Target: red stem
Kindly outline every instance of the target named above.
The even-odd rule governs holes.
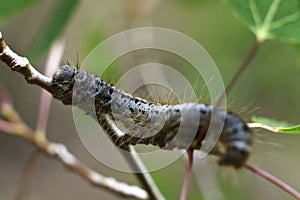
[[[255,40],[252,46],[252,47],[243,61],[236,72],[231,80],[228,84],[226,88],[224,93],[220,96],[218,101],[217,102],[215,107],[221,106],[220,105],[222,101],[223,101],[227,93],[229,93],[232,89],[235,84],[247,68],[255,56],[259,48],[260,44],[261,43],[257,40]]]
[[[280,188],[284,190],[285,191],[290,194],[297,199],[300,200],[300,193],[290,186],[282,181],[275,177],[263,170],[259,168],[249,164],[245,164],[245,168],[264,178],[270,182],[276,185]]]
[[[2,104],[6,104],[12,106],[12,101],[10,96],[6,90],[1,84],[0,87],[0,103]]]
[[[193,149],[189,148],[188,150],[187,148],[188,160],[185,172],[184,181],[182,187],[180,200],[186,200],[187,193],[189,180],[192,168],[193,160]]]

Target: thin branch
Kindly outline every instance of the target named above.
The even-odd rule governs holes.
[[[128,145],[122,150],[120,150],[120,152],[131,168],[135,173],[136,171],[135,175],[140,183],[147,191],[150,199],[153,200],[163,200],[165,199],[159,190],[159,189],[155,183],[151,176],[147,171],[147,169],[140,158],[135,149],[132,145]],[[108,132],[112,132],[117,135],[121,131],[118,127],[113,121],[109,120],[109,117],[106,116],[105,118],[104,116],[105,124],[109,126],[106,127]]]
[[[246,163],[245,163],[243,167],[246,169],[251,171],[277,186],[290,194],[297,199],[300,200],[300,193],[286,183],[275,177],[263,170],[253,165]],[[222,154],[218,149],[214,149],[213,154],[211,155],[219,156],[223,155]]]
[[[189,179],[191,174],[193,161],[193,149],[189,149],[187,150],[188,158],[187,164],[185,172],[184,181],[182,185],[181,195],[180,200],[186,200],[188,187]]]
[[[16,123],[21,121],[20,117],[19,117],[18,113],[15,112],[12,105],[12,101],[10,96],[6,90],[1,84],[0,87],[0,101],[1,105],[0,112],[0,117],[4,117],[11,122],[15,122]]]
[[[2,34],[0,31],[0,60],[4,62],[11,70],[16,71],[24,76],[25,80],[30,84],[35,84],[52,93],[53,88],[51,86],[52,78],[47,77],[42,74],[39,72],[31,65],[26,57],[22,57],[17,54],[10,49],[6,44],[2,36]]]
[[[279,132],[280,128],[281,127],[275,127],[264,124],[258,123],[249,123],[246,125],[250,128],[259,128],[267,130],[273,132]]]
[[[138,199],[149,199],[148,195],[146,191],[136,186],[132,186],[122,182],[120,182],[110,177],[106,177],[91,169],[89,167],[82,163],[71,153],[69,151],[64,144],[57,143],[51,142],[47,139],[41,140],[35,136],[35,133],[28,127],[24,124],[19,124],[3,121],[5,120],[0,120],[0,130],[10,135],[17,136],[33,144],[41,150],[48,155],[56,158],[61,161],[64,165],[68,167],[81,176],[90,182],[94,185],[98,187],[107,189],[112,192],[119,195],[127,197],[132,197]]]
[[[10,96],[4,87],[0,85],[0,101],[3,106],[4,104],[10,106],[12,105],[12,100]]]
[[[147,191],[151,200],[163,200],[165,199],[163,195],[161,193],[151,176],[147,170],[145,166],[132,145],[129,145],[129,150],[130,154],[123,155],[129,164],[132,168],[137,170],[141,172],[139,173],[135,173],[139,181],[144,187]]]
[[[31,181],[33,174],[33,173],[36,168],[37,162],[40,157],[41,152],[37,150],[35,150],[35,151],[31,153],[30,157],[29,157],[25,166],[22,172],[21,179],[20,177],[19,185],[17,189],[15,200],[22,200],[28,198],[28,196],[30,192],[31,185]]]
[[[244,167],[249,170],[260,176],[264,178],[270,182],[276,185],[280,188],[284,190],[285,191],[290,194],[297,199],[300,200],[300,193],[293,188],[282,181],[275,177],[263,170],[252,165],[248,164],[247,163]]]

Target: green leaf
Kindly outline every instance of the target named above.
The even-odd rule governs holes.
[[[279,128],[279,132],[282,133],[295,133],[300,134],[300,125],[296,125],[296,126],[285,128]]]
[[[23,10],[34,2],[36,0],[17,0],[13,1],[9,0],[0,0],[0,21],[2,21],[9,17],[13,16],[14,15],[20,11]]]
[[[258,116],[252,116],[251,119],[251,121],[260,123],[270,126],[283,127],[285,128],[293,126],[289,123],[284,121],[280,121],[264,117]]]
[[[233,10],[238,19],[242,20],[248,27],[256,36],[258,40],[262,42],[268,39],[279,39],[285,42],[294,44],[296,43],[300,43],[300,0],[224,0]]]
[[[28,57],[35,58],[41,55],[48,50],[54,40],[60,36],[72,15],[80,1],[78,0],[58,0],[56,5],[52,13],[52,14],[46,23],[46,26],[42,28],[42,30],[40,36],[35,42],[35,44],[31,50]]]
[[[281,133],[296,134],[300,134],[300,124],[294,126],[286,122],[280,121],[279,121],[272,119],[258,116],[254,116],[250,119],[254,122],[259,123],[255,127],[261,128],[277,133]]]

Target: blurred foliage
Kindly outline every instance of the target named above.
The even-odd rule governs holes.
[[[3,21],[12,16],[19,13],[20,12],[35,2],[37,0],[18,0],[14,1],[8,0],[0,0],[0,21]]]
[[[259,116],[252,116],[251,120],[254,122],[256,122],[264,124],[271,126],[281,127],[286,128],[287,128],[292,126],[294,126],[289,123],[284,121],[280,121],[273,119],[263,117]]]
[[[39,38],[36,39],[33,48],[29,53],[29,57],[33,57],[34,58],[38,56],[40,56],[48,50],[55,39],[59,37],[65,29],[67,24],[67,23],[76,9],[80,1],[81,0],[62,0],[64,1],[57,0],[55,6],[52,11],[51,15],[47,20],[45,28],[42,31]]]
[[[50,47],[54,40],[58,38],[66,28],[67,23],[76,9],[80,1],[81,0],[68,0],[60,1],[58,0],[52,10],[45,23],[45,26],[43,27],[39,37],[36,39],[32,49],[28,54],[28,57],[35,58],[44,54]],[[9,18],[15,15],[24,10],[35,2],[39,2],[34,0],[19,0],[15,1],[5,0],[0,0],[0,20],[4,20]]]

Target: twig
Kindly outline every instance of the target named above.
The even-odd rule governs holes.
[[[280,127],[275,127],[264,124],[258,123],[249,123],[247,124],[249,128],[259,128],[267,130],[273,132],[278,132],[280,129]]]
[[[244,167],[249,170],[260,176],[264,178],[270,182],[276,185],[285,191],[290,194],[297,199],[300,200],[300,193],[293,188],[282,181],[275,177],[263,170],[252,165],[248,164],[247,163]]]
[[[248,170],[249,170],[263,178],[279,187],[280,188],[287,192],[297,199],[300,200],[300,193],[286,183],[275,177],[262,169],[259,168],[253,165],[246,163],[245,163],[243,167]],[[216,149],[213,155],[217,156],[221,155],[219,151],[219,150]]]
[[[127,156],[125,157],[131,167],[136,169],[140,171],[140,173],[137,173],[135,174],[147,191],[151,200],[163,200],[165,199],[163,195],[161,193],[151,176],[147,170],[145,166],[132,145],[129,145],[129,150],[130,154],[127,153]]]
[[[51,86],[52,78],[47,77],[42,74],[39,72],[31,65],[26,57],[22,57],[17,54],[10,49],[6,44],[2,36],[2,34],[0,31],[0,60],[4,62],[11,70],[16,71],[23,75],[25,79],[29,84],[33,84],[37,85],[50,92],[51,93],[53,92],[53,88]]]
[[[136,172],[135,175],[144,188],[148,191],[149,199],[154,200],[163,200],[165,199],[159,190],[157,186],[149,173],[148,173],[146,168],[142,161],[138,155],[135,149],[132,145],[128,145],[128,146],[124,148],[125,149],[120,151],[120,152],[126,161],[133,171]],[[105,116],[104,118],[106,126],[107,124],[108,126],[106,131],[115,133],[116,135],[121,131],[115,123],[111,120],[109,120],[109,117]]]
[[[37,164],[37,162],[41,152],[37,150],[33,151],[27,161],[26,165],[23,170],[19,183],[19,185],[17,189],[16,196],[15,200],[22,200],[28,198],[29,192],[30,194],[31,182],[32,176]]]
[[[69,151],[64,144],[57,143],[51,142],[47,139],[39,140],[39,138],[35,137],[35,133],[28,127],[24,124],[18,124],[0,120],[0,130],[10,135],[17,136],[33,144],[41,150],[48,155],[56,158],[62,162],[62,163],[87,180],[96,186],[107,189],[116,194],[128,197],[133,197],[137,199],[148,199],[148,195],[146,191],[136,186],[132,186],[122,182],[115,180],[114,178],[106,177],[91,169],[89,167],[82,163],[71,153]]]
[[[193,148],[192,150],[191,148],[187,150],[188,158],[187,164],[185,172],[184,180],[182,186],[181,195],[180,200],[186,200],[188,187],[189,180],[192,169],[193,159]]]

